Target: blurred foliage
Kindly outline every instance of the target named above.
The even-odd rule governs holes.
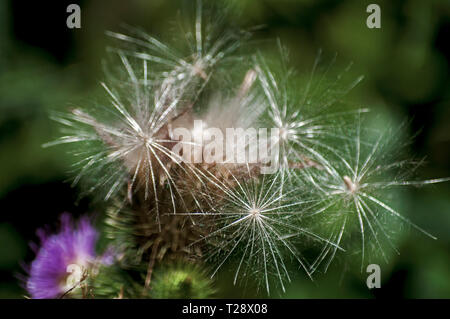
[[[23,260],[29,262],[33,257],[27,248],[26,241],[35,239],[33,232],[64,210],[82,211],[87,208],[74,205],[78,190],[67,188],[68,171],[73,161],[61,147],[44,149],[40,145],[57,137],[56,125],[48,117],[49,110],[61,110],[91,100],[99,88],[101,58],[105,55],[105,30],[119,30],[122,23],[141,27],[156,36],[163,34],[183,6],[192,6],[194,1],[162,0],[105,0],[81,1],[82,15],[82,30],[68,30],[65,25],[67,5],[75,1],[60,1],[56,4],[37,2],[21,8],[17,1],[0,1],[0,196],[1,206],[0,231],[0,297],[21,297],[23,293],[14,274],[25,273],[18,264]],[[450,2],[443,0],[362,1],[358,0],[229,0],[234,22],[244,27],[261,26],[254,34],[255,43],[270,50],[274,39],[279,38],[289,48],[291,62],[299,71],[308,73],[320,48],[326,53],[338,53],[337,66],[353,61],[355,74],[365,74],[364,82],[349,94],[349,100],[396,118],[411,117],[410,134],[421,131],[412,147],[412,153],[427,157],[427,163],[421,171],[423,179],[450,175],[450,153],[449,60],[448,35],[450,31]],[[405,211],[414,221],[438,237],[435,242],[413,231],[400,243],[401,256],[393,255],[389,264],[382,264],[382,289],[370,292],[365,285],[366,273],[348,271],[336,262],[326,275],[318,274],[315,282],[311,282],[300,272],[283,297],[296,298],[323,297],[394,297],[437,298],[450,297],[450,188],[447,184],[409,191]],[[382,9],[382,28],[378,30],[366,28],[366,6],[374,1]],[[232,287],[229,281],[219,278],[218,282],[224,287],[223,295],[235,297],[254,297],[257,293],[251,288]]]

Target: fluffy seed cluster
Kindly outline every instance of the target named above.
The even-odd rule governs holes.
[[[249,32],[218,27],[205,19],[213,16],[198,4],[192,28],[183,29],[185,47],[163,42],[139,30],[130,28],[124,33],[107,32],[116,45],[108,51],[122,64],[117,76],[109,75],[103,86],[109,101],[104,105],[89,109],[76,108],[69,114],[57,114],[56,119],[63,125],[64,135],[57,141],[49,144],[76,143],[75,155],[79,158],[79,173],[75,180],[92,181],[87,190],[102,193],[109,207],[106,219],[108,237],[121,247],[126,258],[137,269],[145,268],[144,288],[152,288],[152,270],[171,262],[204,264],[215,276],[223,267],[234,267],[234,283],[258,280],[269,294],[273,282],[284,290],[292,269],[299,266],[310,278],[317,269],[327,269],[338,252],[350,251],[355,232],[361,239],[360,251],[363,265],[368,260],[366,248],[371,242],[384,254],[384,240],[394,249],[390,224],[397,219],[433,237],[401,214],[390,202],[391,189],[398,186],[430,184],[446,180],[413,181],[406,178],[405,172],[412,172],[417,163],[397,157],[398,144],[392,132],[379,132],[366,123],[367,109],[355,109],[342,104],[342,97],[363,78],[344,81],[348,68],[334,76],[330,72],[333,61],[322,71],[320,53],[307,80],[301,82],[287,65],[283,49],[279,64],[269,65],[262,52],[247,52]],[[236,150],[239,145],[246,155],[243,161],[231,161],[223,156],[210,161],[194,161],[198,155],[208,154],[212,138],[209,127],[224,135],[223,145]],[[230,138],[225,132],[231,128],[258,132],[253,138],[240,135]],[[193,140],[185,140],[175,133],[181,129],[191,134]],[[34,297],[35,280],[30,280],[29,290]],[[193,147],[193,153],[185,153],[184,145]],[[255,144],[266,147],[267,152],[262,154]],[[271,173],[265,170],[268,164],[276,168]],[[269,133],[263,134],[260,128],[267,128]]]

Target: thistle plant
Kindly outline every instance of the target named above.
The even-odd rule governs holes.
[[[101,84],[109,102],[93,107],[79,107],[53,117],[61,124],[62,137],[45,145],[72,144],[78,171],[73,182],[81,182],[87,193],[101,194],[104,207],[97,230],[84,218],[77,227],[64,214],[62,232],[44,239],[30,268],[27,288],[32,298],[82,297],[89,298],[208,298],[221,291],[213,279],[221,272],[232,271],[234,284],[256,283],[267,293],[284,290],[296,268],[312,280],[316,272],[325,272],[337,256],[359,262],[363,268],[378,251],[388,260],[387,248],[399,253],[394,240],[401,224],[410,226],[430,238],[434,236],[412,222],[395,206],[392,188],[445,182],[449,179],[415,180],[414,173],[422,162],[403,158],[401,132],[395,134],[389,129],[382,131],[370,125],[368,108],[356,108],[344,102],[345,94],[361,81],[362,76],[346,80],[350,66],[333,76],[334,59],[323,68],[321,53],[303,82],[289,65],[287,51],[278,40],[279,62],[273,62],[266,58],[263,50],[253,50],[250,30],[239,30],[217,22],[207,7],[198,2],[191,27],[179,30],[180,39],[166,43],[136,28],[128,27],[122,32],[106,32],[113,44],[107,51],[113,63],[106,65],[106,79]],[[106,253],[99,256],[95,249],[97,240],[107,243]],[[82,271],[75,281],[68,265],[78,265]]]

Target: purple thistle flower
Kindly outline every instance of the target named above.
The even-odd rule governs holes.
[[[64,213],[61,217],[61,228],[60,232],[49,236],[45,231],[39,230],[38,235],[41,241],[41,245],[38,249],[36,258],[31,264],[29,275],[26,283],[26,287],[32,298],[39,299],[60,297],[78,285],[86,271],[90,269],[98,259],[96,255],[95,248],[98,237],[98,233],[92,225],[90,220],[86,217],[81,218],[76,225],[68,213]],[[107,257],[108,261],[100,259],[101,263],[110,263],[111,258]]]

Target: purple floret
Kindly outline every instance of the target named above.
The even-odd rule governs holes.
[[[84,268],[88,267],[95,261],[96,257],[95,248],[98,237],[98,233],[93,227],[89,219],[85,217],[80,220],[76,226],[69,214],[66,213],[61,216],[61,229],[59,233],[48,236],[42,231],[38,232],[41,241],[41,245],[37,252],[37,256],[32,263],[27,282],[26,287],[32,298],[40,299],[47,298],[56,298],[63,295],[67,290],[66,279],[70,274],[68,271],[68,266],[74,264]]]

